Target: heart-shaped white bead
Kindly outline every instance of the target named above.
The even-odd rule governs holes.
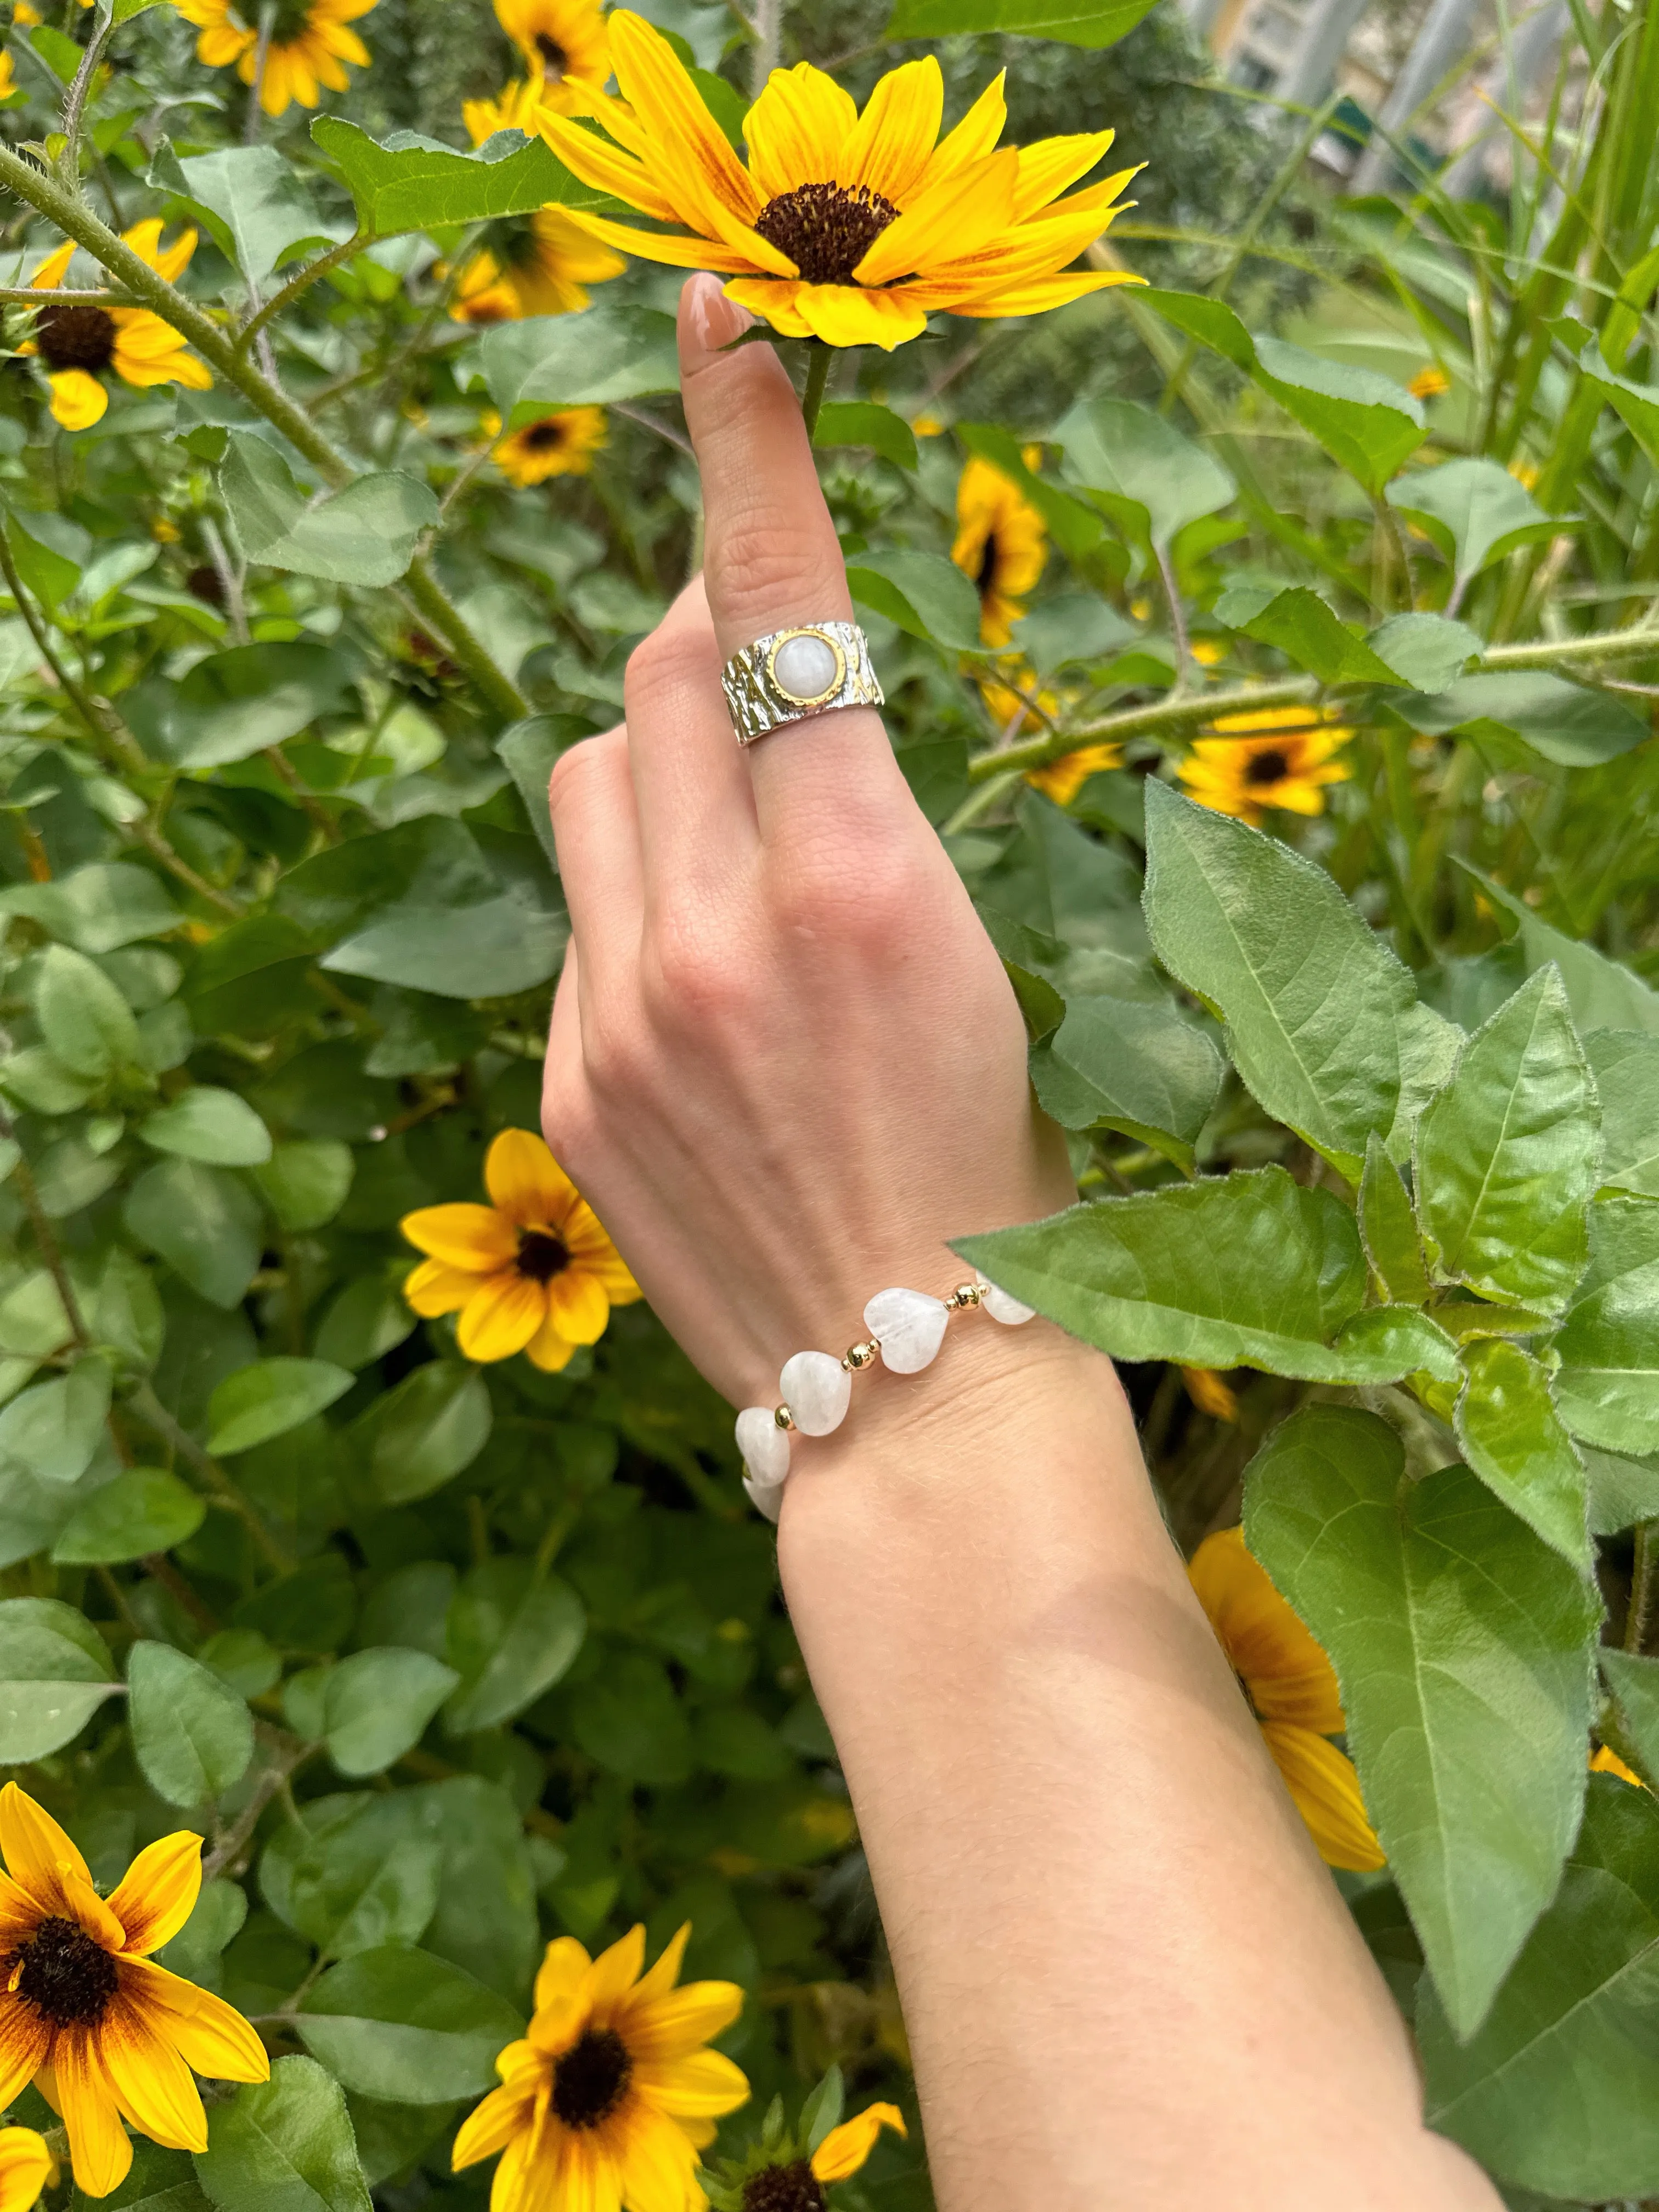
[[[781,1484],[790,1470],[790,1449],[787,1432],[778,1427],[771,1407],[750,1407],[738,1413],[735,1425],[736,1440],[748,1474],[758,1482],[768,1485]]]
[[[791,1412],[796,1426],[804,1435],[817,1437],[831,1433],[844,1419],[850,1402],[851,1375],[833,1355],[811,1349],[796,1353],[784,1364],[780,1378],[780,1395]]]
[[[1035,1317],[1035,1309],[1020,1302],[1004,1291],[987,1282],[983,1275],[976,1277],[982,1292],[981,1303],[984,1310],[994,1320],[1008,1326],[1018,1326]]]
[[[908,1288],[894,1287],[878,1292],[864,1308],[864,1323],[870,1335],[879,1340],[881,1361],[891,1371],[908,1374],[919,1371],[933,1362],[939,1351],[948,1323],[948,1311],[940,1299]]]
[[[757,1510],[775,1525],[778,1523],[785,1485],[781,1483],[762,1483],[746,1475],[744,1479],[744,1486]]]

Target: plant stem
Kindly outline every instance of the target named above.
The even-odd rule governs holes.
[[[181,1455],[202,1475],[221,1502],[241,1519],[270,1565],[283,1574],[295,1565],[287,1550],[275,1537],[254,1508],[219,1464],[161,1403],[146,1380],[124,1401],[128,1410]]]
[[[30,286],[0,286],[0,303],[32,307],[94,305],[102,307],[135,304],[129,295],[118,289],[38,288]]]
[[[750,96],[757,99],[763,90],[771,74],[780,63],[783,0],[756,0],[750,20],[755,40],[750,58]]]
[[[814,339],[809,349],[807,374],[802,398],[802,412],[810,445],[813,439],[833,358],[833,349],[821,340]]]
[[[262,332],[318,279],[330,270],[353,258],[372,241],[368,235],[360,231],[301,269],[252,316],[238,335],[234,349],[246,356]]]
[[[481,696],[509,720],[523,720],[531,711],[529,702],[494,662],[478,639],[474,635],[439,583],[426,554],[414,559],[404,580],[405,589],[461,668],[470,676]]]
[[[78,179],[82,120],[94,76],[113,29],[113,8],[112,4],[100,10],[100,18],[84,52],[64,106],[62,127],[67,142],[62,155],[62,170],[72,179]]]
[[[20,1156],[11,1173],[27,1213],[41,1258],[57,1288],[77,1351],[86,1351],[91,1343],[56,1236],[41,1201],[32,1170],[20,1146]],[[0,1104],[0,1139],[16,1142],[14,1121],[6,1109]]]
[[[1639,1654],[1644,1649],[1651,1604],[1654,1572],[1659,1559],[1659,1522],[1650,1520],[1639,1523],[1636,1531],[1632,1585],[1626,1620],[1623,1644],[1626,1651]]]

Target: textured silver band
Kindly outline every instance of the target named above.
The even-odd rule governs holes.
[[[790,627],[762,637],[733,654],[722,669],[721,682],[738,744],[745,746],[781,726],[823,713],[855,706],[882,707],[884,697],[871,662],[867,641],[860,625],[839,619]],[[779,649],[796,639],[819,641],[836,656],[836,681],[809,696],[788,688],[780,680],[775,665]]]

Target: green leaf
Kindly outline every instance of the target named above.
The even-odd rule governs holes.
[[[1224,1067],[1213,1045],[1165,1000],[1141,1002],[1100,995],[1069,998],[1059,1028],[1031,1048],[1030,1075],[1040,1104],[1050,1116],[1069,1129],[1114,1128],[1142,1140],[1190,1169],[1194,1145],[1218,1093]]]
[[[1421,404],[1408,392],[1376,373],[1352,364],[1334,362],[1276,337],[1256,336],[1255,380],[1321,443],[1328,453],[1375,498],[1424,439],[1425,419]]]
[[[381,1505],[406,1504],[429,1495],[472,1462],[489,1439],[493,1418],[489,1392],[477,1367],[459,1360],[438,1360],[423,1364],[373,1402],[349,1431],[355,1449],[362,1458],[368,1492]]]
[[[1374,1414],[1321,1405],[1297,1413],[1271,1436],[1248,1470],[1243,1523],[1249,1547],[1332,1659],[1343,1695],[1348,1741],[1372,1819],[1451,2019],[1462,2036],[1474,2032],[1555,1886],[1578,1820],[1584,1788],[1594,1648],[1601,1601],[1575,1571],[1462,1468],[1408,1481],[1401,1438]]]
[[[1602,356],[1598,342],[1592,337],[1585,345],[1577,364],[1584,380],[1609,400],[1650,460],[1659,461],[1659,387],[1638,384],[1610,368]]]
[[[329,1756],[340,1773],[353,1777],[380,1772],[418,1743],[430,1719],[460,1680],[455,1670],[421,1650],[382,1647],[359,1651],[341,1662],[329,1674],[324,1698],[325,1740]]]
[[[1640,1454],[1659,1450],[1659,1207],[1646,1200],[1620,1196],[1599,1201],[1589,1208],[1589,1263],[1549,1348],[1561,1361],[1555,1382],[1557,1402],[1572,1434],[1611,1451]]]
[[[0,1765],[24,1765],[52,1754],[76,1738],[100,1705],[120,1692],[111,1656],[100,1633],[75,1608],[55,1600],[23,1597],[0,1600]]]
[[[278,1146],[265,1165],[257,1170],[254,1179],[281,1226],[292,1233],[318,1229],[332,1220],[344,1203],[355,1177],[356,1162],[349,1146],[336,1139],[315,1139]]]
[[[1331,1191],[1302,1188],[1280,1167],[1272,1167],[1075,1206],[1048,1220],[959,1240],[951,1246],[992,1279],[1076,1335],[1120,1358],[1224,1369],[1243,1364],[1313,1381],[1362,1382],[1396,1379],[1422,1365],[1425,1338],[1346,1348],[1334,1340],[1361,1310],[1365,1265],[1352,1214]]]
[[[138,1130],[144,1141],[158,1151],[217,1166],[254,1166],[270,1160],[272,1150],[270,1135],[263,1121],[237,1093],[211,1085],[193,1085],[169,1104],[148,1115]]]
[[[176,768],[201,769],[241,761],[302,732],[320,718],[343,710],[349,705],[355,672],[352,661],[335,648],[298,641],[239,646],[197,661],[181,678],[148,678],[122,695],[124,716],[149,753]]]
[[[1462,1048],[1449,1084],[1425,1108],[1416,1133],[1416,1184],[1425,1249],[1438,1280],[1464,1283],[1488,1297],[1516,1300],[1548,1313],[1564,1306],[1586,1262],[1586,1208],[1598,1182],[1599,1112],[1585,1058],[1573,1026],[1559,970],[1543,969],[1494,1013]]]
[[[166,1553],[194,1535],[206,1515],[204,1501],[172,1473],[155,1468],[136,1467],[126,1470],[94,1492],[73,1512],[52,1550],[52,1560],[62,1565],[112,1565]]]
[[[45,1042],[59,1062],[76,1075],[96,1082],[138,1060],[140,1051],[137,1025],[125,998],[92,959],[80,952],[56,944],[47,946],[40,957],[35,994],[35,1011]]]
[[[1512,735],[1547,760],[1568,767],[1598,766],[1643,744],[1650,733],[1647,721],[1616,696],[1541,671],[1498,671],[1464,676],[1432,699],[1415,696],[1390,703],[1415,727],[1429,734],[1465,733],[1480,740]]]
[[[1255,366],[1255,343],[1236,313],[1223,301],[1202,295],[1146,287],[1136,289],[1136,303],[1146,306],[1188,335],[1216,351],[1247,374]]]
[[[1363,1242],[1373,1273],[1390,1301],[1419,1306],[1426,1302],[1431,1291],[1413,1203],[1375,1130],[1369,1135],[1359,1199],[1359,1218]]]
[[[1395,672],[1349,625],[1342,622],[1318,593],[1304,586],[1273,592],[1253,586],[1233,586],[1223,593],[1215,608],[1217,617],[1227,626],[1279,650],[1326,684],[1395,682]]]
[[[1586,1470],[1553,1405],[1547,1370],[1519,1346],[1500,1339],[1482,1339],[1466,1346],[1462,1358],[1468,1377],[1455,1408],[1455,1431],[1466,1462],[1495,1494],[1560,1554],[1588,1575],[1595,1564],[1588,1531]]]
[[[509,216],[532,214],[548,204],[599,208],[611,204],[563,168],[544,141],[512,131],[500,131],[478,150],[467,153],[410,131],[396,131],[380,143],[345,118],[325,115],[312,123],[312,139],[355,200],[360,229],[366,236],[382,239],[414,230],[440,231]]]
[[[908,423],[888,408],[869,401],[826,402],[821,406],[813,434],[813,444],[818,447],[863,447],[897,466],[914,471],[919,465],[915,439]]]
[[[21,1468],[45,1481],[65,1486],[76,1480],[88,1469],[100,1439],[111,1402],[112,1374],[105,1359],[94,1356],[80,1359],[67,1373],[22,1392],[0,1412],[0,1468]]]
[[[1407,1026],[1414,1021],[1442,1032],[1448,1027],[1416,1005],[1413,979],[1322,870],[1263,833],[1187,800],[1155,779],[1146,780],[1146,918],[1154,948],[1170,974],[1218,1011],[1227,1025],[1227,1046],[1239,1074],[1270,1115],[1288,1124],[1356,1183],[1370,1133],[1393,1130],[1415,1041]]]
[[[1060,549],[1072,562],[1085,562],[1105,534],[1102,518],[1086,503],[1053,485],[1027,465],[1023,443],[1001,425],[965,423],[956,426],[956,434],[969,451],[996,467],[1037,511]],[[1127,638],[1139,635],[1125,623],[1121,626]],[[1096,611],[1107,604],[1097,599],[1087,603]],[[1042,667],[1054,665],[1052,660],[1036,664]]]
[[[124,1215],[128,1229],[139,1243],[163,1258],[205,1301],[226,1310],[239,1305],[258,1266],[264,1243],[259,1208],[246,1186],[229,1171],[180,1159],[158,1164],[141,1175],[129,1194]]]
[[[574,1589],[557,1577],[538,1577],[532,1560],[500,1558],[472,1568],[451,1602],[447,1617],[447,1653],[460,1680],[443,1716],[447,1735],[459,1736],[495,1727],[518,1716],[567,1673],[586,1638],[586,1613]]]
[[[13,884],[0,891],[0,914],[25,915],[38,921],[51,935],[92,954],[106,953],[143,939],[167,934],[179,927],[183,919],[158,878],[148,868],[125,863],[94,862],[50,883]],[[123,694],[124,708],[134,694]]]
[[[276,1356],[243,1368],[224,1378],[215,1389],[210,1401],[209,1450],[217,1456],[231,1456],[289,1431],[334,1402],[353,1386],[352,1373],[319,1359]]]
[[[1659,1771],[1659,1659],[1605,1645],[1598,1655],[1602,1674],[1615,1699],[1624,1730],[1644,1774],[1650,1778]]]
[[[411,476],[394,471],[368,472],[313,504],[297,484],[286,462],[272,446],[251,432],[232,429],[218,482],[245,556],[256,563],[360,586],[392,585],[405,574],[422,534],[438,521],[438,501],[429,488]]]
[[[443,1857],[441,1844],[426,1831],[416,1792],[404,1791],[380,1796],[357,1794],[312,1800],[302,1808],[301,1820],[280,1827],[260,1858],[260,1889],[275,1913],[330,1958],[341,1959],[390,1944],[416,1944],[424,1935],[437,1906]]]
[[[222,1954],[246,1923],[248,1908],[247,1894],[237,1882],[211,1875],[204,1880],[185,1926],[154,1955],[167,1970],[217,1991],[222,1985]]]
[[[1639,1458],[1613,1454],[1581,1443],[1579,1449],[1586,1468],[1590,1528],[1595,1534],[1613,1534],[1641,1521],[1659,1517],[1659,1453]]]
[[[678,372],[674,318],[657,309],[605,304],[590,307],[580,314],[535,318],[495,325],[479,339],[476,356],[479,374],[507,430],[516,430],[556,408],[580,404],[601,404],[678,391]]]
[[[364,1276],[349,1284],[331,1304],[318,1329],[313,1347],[317,1357],[354,1371],[376,1362],[412,1334],[417,1321],[398,1287],[381,1276]]]
[[[1632,1030],[1599,1030],[1583,1039],[1601,1106],[1602,1125],[1601,1185],[1659,1200],[1659,1037]]]
[[[237,1626],[255,1630],[283,1650],[308,1654],[331,1653],[344,1641],[356,1613],[356,1600],[348,1565],[341,1552],[326,1550],[296,1571],[260,1588],[235,1606],[234,1618]]]
[[[1415,611],[1394,615],[1370,634],[1367,642],[1373,653],[1388,665],[1400,683],[1425,695],[1444,692],[1460,678],[1471,659],[1484,651],[1484,640],[1466,624],[1437,614]]]
[[[538,714],[513,725],[495,742],[496,753],[508,769],[550,867],[556,873],[558,865],[549,809],[549,783],[554,762],[570,744],[589,733],[592,726],[577,716]]]
[[[1090,49],[1103,49],[1121,40],[1149,11],[1153,0],[897,0],[885,33],[890,40],[940,38],[997,31],[1046,38]]]
[[[1164,547],[1189,522],[1227,507],[1237,493],[1236,481],[1224,467],[1162,417],[1131,400],[1101,398],[1077,404],[1060,422],[1054,434],[1061,445],[1066,476],[1097,495],[1100,504],[1127,531]]]
[[[569,930],[562,915],[539,908],[512,892],[472,906],[394,908],[334,948],[319,963],[325,969],[424,991],[441,997],[469,1000],[507,997],[547,982],[558,965]]]
[[[209,2202],[198,2182],[190,2154],[166,2148],[140,2136],[132,2142],[133,2161],[125,2180],[109,2196],[94,2197],[75,2187],[70,2200],[70,2212],[209,2212]]]
[[[981,653],[979,598],[973,584],[954,563],[939,555],[901,548],[866,551],[854,556],[848,566],[848,584],[854,602],[890,619],[908,634],[957,652]]]
[[[687,1713],[660,1660],[641,1651],[625,1651],[611,1658],[601,1675],[583,1682],[569,1692],[570,1729],[578,1747],[605,1770],[634,1783],[671,1788],[689,1779],[693,1762],[693,1747]]]
[[[1427,1990],[1418,2017],[1430,2125],[1465,2146],[1501,2179],[1577,2202],[1647,2197],[1659,2184],[1659,2051],[1652,2033],[1654,1979],[1659,1969],[1659,1807],[1650,1792],[1601,1775],[1591,1777],[1583,1828],[1555,1897],[1539,1921],[1480,2033],[1462,2043]]]
[[[1562,529],[1561,520],[1547,515],[1515,477],[1498,461],[1484,457],[1456,457],[1428,469],[1413,471],[1392,484],[1387,495],[1389,503],[1414,522],[1453,564],[1455,595],[1486,567],[1526,544],[1541,542]]]
[[[195,2160],[197,2176],[219,2212],[372,2212],[369,2193],[358,2162],[355,2136],[340,2086],[313,2059],[295,2054],[275,2060],[269,2081],[240,2087],[228,2101],[210,2107],[208,2149]]]
[[[500,2050],[523,2033],[523,2021],[514,2008],[463,1970],[424,1951],[396,1946],[360,1953],[329,1970],[303,1999],[298,2030],[307,2046],[349,2090],[396,2103],[432,2104],[477,2096],[495,2085],[495,2059]]]
[[[1103,598],[1087,592],[1062,592],[1046,598],[1012,626],[1012,643],[1038,672],[1045,675],[1066,666],[1104,659],[1136,642],[1141,634]],[[1079,503],[1073,502],[1079,514],[1087,514]]]
[[[210,1802],[240,1779],[253,1756],[253,1723],[245,1701],[212,1672],[172,1646],[142,1639],[133,1644],[128,1656],[129,1718],[134,1753],[146,1781],[167,1802],[189,1810]]]
[[[179,203],[205,228],[221,250],[257,290],[285,259],[304,248],[328,246],[349,235],[349,225],[319,218],[301,174],[272,147],[231,147],[181,157],[164,141],[151,167],[148,183],[170,196],[168,214],[179,212]]]
[[[832,2065],[803,2104],[799,2129],[809,2154],[816,2151],[827,2136],[841,2123],[844,2108],[844,2081],[840,2067]]]

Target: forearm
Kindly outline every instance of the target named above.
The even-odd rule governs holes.
[[[780,1547],[786,1595],[861,1820],[915,2054],[935,2185],[946,2211],[1122,2205],[1271,2207],[1492,2205],[1488,2186],[1453,2151],[1423,2135],[1410,2046],[1389,1997],[1271,1765],[1158,1513],[1111,1365],[1039,1323],[1018,1333],[958,1329],[925,1376],[878,1379],[837,1437],[803,1449],[786,1500]]]

